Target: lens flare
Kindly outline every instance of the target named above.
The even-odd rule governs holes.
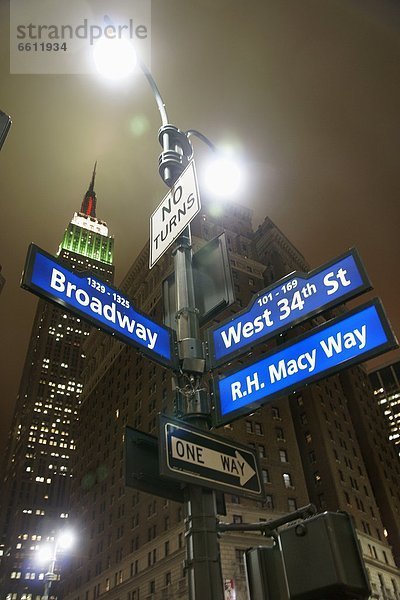
[[[237,162],[235,162],[232,158],[225,156],[218,156],[208,164],[205,170],[205,184],[210,193],[219,197],[227,197],[236,194],[242,186],[243,182],[243,173]]]
[[[70,531],[63,531],[59,536],[57,540],[57,544],[60,549],[65,550],[69,549],[73,546],[75,539],[75,535]]]
[[[93,57],[96,68],[99,74],[110,80],[119,80],[125,78],[133,73],[135,69],[137,60],[135,49],[131,43],[126,39],[112,39],[102,38],[95,43],[93,50]]]

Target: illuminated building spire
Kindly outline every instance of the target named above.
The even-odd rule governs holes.
[[[96,217],[96,195],[94,189],[97,161],[94,166],[90,185],[83,199],[80,212],[75,213],[64,233],[64,236],[58,251],[58,256],[68,253],[80,254],[82,256],[109,265],[113,265],[113,254],[114,238],[109,236],[107,223],[101,220]]]
[[[96,172],[97,161],[96,160],[94,167],[91,182],[82,202],[81,208],[80,212],[88,216],[96,218],[96,195],[94,189],[94,184]]]

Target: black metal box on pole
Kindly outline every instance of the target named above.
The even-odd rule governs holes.
[[[276,543],[272,546],[265,546],[248,549],[245,553],[245,562],[247,586],[250,600],[289,600],[285,578],[282,556],[278,544]]]
[[[279,532],[279,543],[282,554],[290,600],[307,600],[320,599],[327,600],[351,598],[360,600],[368,598],[371,592],[360,549],[351,516],[346,513],[325,512],[309,519],[300,524],[288,527]]]

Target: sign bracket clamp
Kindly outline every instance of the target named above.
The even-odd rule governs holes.
[[[251,532],[258,531],[265,537],[275,537],[277,528],[278,528],[286,524],[300,519],[304,520],[317,514],[317,509],[315,505],[311,503],[292,512],[267,522],[253,523],[248,524],[244,523],[232,523],[228,524],[219,522],[217,528],[219,533],[238,532]]]

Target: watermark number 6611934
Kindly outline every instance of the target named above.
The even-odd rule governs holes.
[[[115,0],[111,3],[101,0],[27,0],[10,0],[10,72],[17,74],[81,74],[94,72],[93,47],[99,40],[125,39],[131,42],[141,59],[149,65],[151,61],[150,51],[151,39],[151,0]]]

